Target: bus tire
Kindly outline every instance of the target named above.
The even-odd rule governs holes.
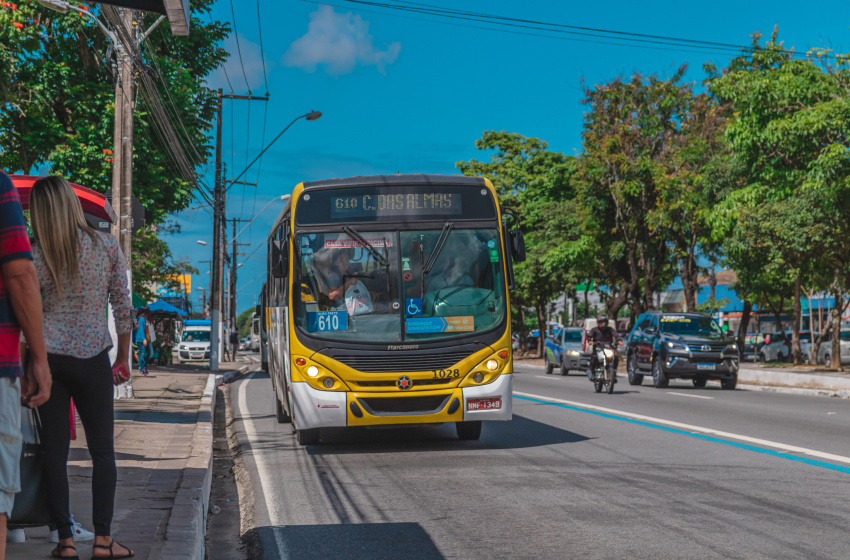
[[[457,435],[460,440],[478,440],[480,437],[482,429],[482,421],[467,421],[465,422],[456,422],[456,427]]]
[[[276,419],[278,423],[287,423],[291,422],[291,417],[286,413],[280,400],[278,399],[276,391],[274,391],[275,411]]]
[[[303,446],[310,445],[315,445],[319,443],[319,439],[320,433],[319,428],[313,428],[311,429],[298,429],[296,433],[298,443]]]

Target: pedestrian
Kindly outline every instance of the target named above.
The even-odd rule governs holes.
[[[239,344],[238,332],[234,329],[230,334],[230,338],[231,352],[233,361],[236,361],[236,356]]]
[[[226,327],[222,327],[222,345],[224,357],[224,361],[231,361],[230,352],[229,338],[227,335]]]
[[[129,376],[129,355],[132,324],[132,312],[125,259],[117,242],[112,236],[93,230],[85,221],[80,203],[69,183],[60,177],[46,177],[35,182],[30,193],[30,213],[34,237],[33,250],[34,264],[44,298],[44,327],[48,360],[53,377],[50,400],[38,408],[41,419],[46,483],[54,522],[59,534],[59,545],[51,552],[54,557],[77,558],[70,518],[67,466],[70,433],[69,418],[70,401],[72,397],[85,430],[88,449],[93,463],[92,486],[92,518],[95,537],[92,553],[93,558],[128,558],[134,553],[111,538],[111,531],[117,475],[114,450],[113,384],[125,383]],[[114,369],[110,364],[108,352],[112,345],[107,322],[108,303],[112,307],[118,339],[117,356]]]
[[[149,307],[140,307],[137,312],[137,321],[138,327],[135,336],[135,342],[138,359],[138,365],[141,375],[145,376],[148,375],[147,366],[150,343],[150,331],[148,327],[149,317]]]
[[[43,313],[41,295],[22,207],[16,190],[10,178],[0,170],[0,560],[5,560],[7,520],[12,511],[15,495],[20,489],[20,458],[22,443],[20,424],[22,403],[28,406],[44,405],[51,393],[51,376],[43,331]],[[22,367],[20,337],[22,331],[27,349],[25,365]]]

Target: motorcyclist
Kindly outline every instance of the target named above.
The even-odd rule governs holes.
[[[616,330],[608,325],[608,318],[606,314],[601,314],[597,316],[597,326],[590,330],[587,336],[588,347],[590,348],[594,342],[598,342],[604,345],[608,345],[614,352],[613,364],[615,373],[612,381],[616,382],[616,370],[618,363],[618,355],[616,349],[617,344],[622,346],[623,342]],[[591,351],[590,362],[590,368],[587,373],[588,377],[593,381],[593,374],[598,364],[596,353]]]

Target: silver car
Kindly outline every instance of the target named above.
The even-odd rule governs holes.
[[[787,361],[790,359],[791,349],[792,331],[785,331],[785,338],[783,338],[781,333],[775,333],[771,335],[771,342],[763,346],[759,353],[758,358],[759,362],[766,362]],[[800,336],[801,346],[804,344],[811,344],[811,333],[806,331],[800,331]]]
[[[840,331],[840,348],[841,364],[844,365],[850,364],[850,331]],[[819,349],[817,357],[816,364],[821,364],[830,365],[831,361],[831,354],[832,348],[830,339],[827,335],[822,342]],[[801,343],[801,349],[804,363],[809,363],[809,357],[811,353],[814,342],[810,341],[805,343]]]
[[[570,370],[585,372],[589,366],[589,356],[582,353],[582,349],[584,333],[582,327],[568,327],[555,331],[546,341],[544,358],[547,374],[551,374],[556,366],[561,369],[561,375],[567,375]]]

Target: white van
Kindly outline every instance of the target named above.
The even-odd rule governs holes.
[[[177,347],[176,357],[178,362],[200,361],[209,360],[210,356],[211,325],[211,321],[207,320],[187,320],[183,322],[183,327]]]

